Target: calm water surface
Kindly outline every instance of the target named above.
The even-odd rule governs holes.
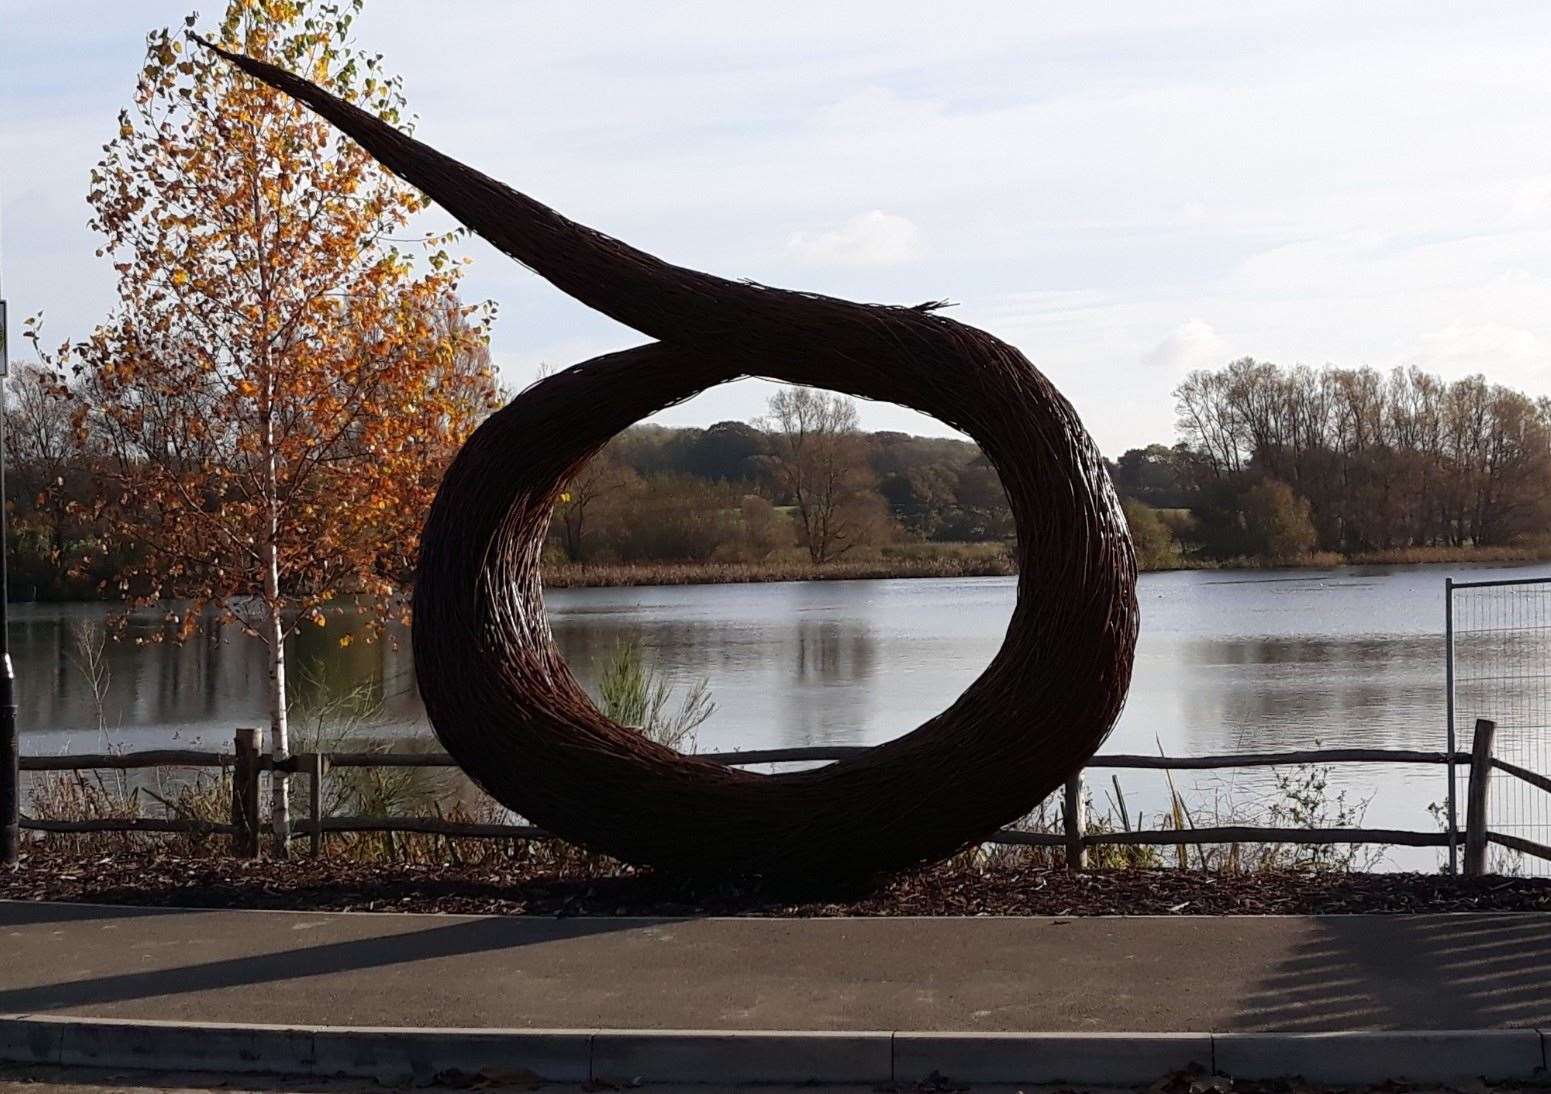
[[[1193,572],[1145,575],[1140,584],[1142,627],[1133,685],[1125,713],[1103,751],[1200,754],[1326,746],[1444,747],[1443,578],[1551,576],[1551,565],[1494,568],[1436,567],[1345,568],[1329,571]],[[698,736],[701,749],[879,742],[907,731],[943,708],[973,680],[999,646],[1013,603],[1011,578],[556,590],[547,599],[554,634],[581,679],[588,684],[618,642],[638,640],[652,665],[678,681],[707,677],[718,709]],[[232,726],[263,724],[264,659],[259,645],[234,633],[211,634],[179,647],[112,643],[105,713],[114,743],[127,747],[229,743]],[[101,607],[36,605],[19,607],[12,617],[25,752],[93,751],[101,744],[90,690],[73,660],[72,621],[101,619]],[[292,651],[292,662],[309,666],[302,690],[379,681],[386,696],[386,736],[426,734],[406,641],[340,646],[331,630],[308,632]],[[1374,825],[1432,828],[1425,806],[1445,797],[1444,778],[1438,768],[1346,767],[1335,771],[1331,790],[1370,800],[1365,820]],[[1264,800],[1275,776],[1263,770],[1176,775],[1187,795],[1224,813]],[[1132,813],[1163,809],[1168,791],[1161,775],[1128,771],[1120,779]],[[1392,852],[1392,861],[1423,866],[1433,852]],[[1100,809],[1114,793],[1102,780],[1093,787]]]

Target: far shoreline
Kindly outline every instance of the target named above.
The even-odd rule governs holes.
[[[554,589],[750,584],[814,581],[843,581],[1016,576],[1017,566],[1009,554],[968,557],[887,558],[814,564],[801,562],[741,563],[562,564],[544,567],[543,587]],[[1201,570],[1218,571],[1249,571],[1295,569],[1333,569],[1348,566],[1483,564],[1513,564],[1551,561],[1551,545],[1519,548],[1405,548],[1349,554],[1319,552],[1288,558],[1182,559],[1168,566],[1142,567],[1143,574]]]
[[[842,581],[1016,577],[1018,567],[1005,551],[891,556],[829,562],[821,565],[802,561],[606,564],[555,563],[542,568],[543,587],[549,589],[668,587]],[[1249,572],[1279,570],[1324,570],[1360,566],[1489,565],[1508,566],[1551,561],[1551,546],[1471,548],[1405,548],[1343,555],[1335,552],[1319,552],[1287,558],[1180,559],[1168,565],[1140,567],[1141,574],[1191,571]],[[13,587],[12,606],[123,603],[109,598],[17,598]]]

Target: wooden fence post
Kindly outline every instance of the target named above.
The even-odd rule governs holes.
[[[235,761],[233,770],[231,822],[235,830],[233,837],[233,854],[240,858],[257,859],[259,851],[259,731],[254,728],[238,728],[235,733]]]
[[[1085,806],[1083,796],[1083,777],[1081,771],[1065,784],[1063,816],[1066,842],[1065,855],[1067,870],[1078,871],[1086,868],[1086,858],[1083,842],[1085,823]]]
[[[1492,754],[1496,723],[1487,719],[1476,719],[1473,739],[1468,787],[1465,834],[1464,872],[1466,876],[1479,876],[1486,873],[1487,855],[1487,817],[1492,766]]]
[[[315,858],[321,856],[323,843],[323,781],[325,769],[325,759],[322,752],[313,752],[309,758],[310,783],[309,787],[310,807],[310,853]]]

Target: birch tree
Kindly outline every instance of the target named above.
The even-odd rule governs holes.
[[[445,461],[491,404],[494,393],[485,345],[490,312],[457,302],[461,265],[444,250],[447,240],[412,235],[410,221],[426,202],[324,122],[172,32],[153,32],[133,98],[91,179],[92,222],[118,272],[118,306],[78,352],[79,425],[102,450],[109,483],[97,517],[138,560],[122,583],[133,603],[169,602],[176,638],[211,622],[233,623],[267,647],[270,745],[276,761],[288,756],[286,640],[302,626],[322,626],[348,602],[384,618],[412,561],[418,527]],[[294,70],[391,122],[400,122],[406,107],[399,80],[349,44],[350,23],[362,4],[313,0],[233,0],[207,38]],[[287,779],[276,769],[271,806],[274,850],[285,854],[289,813]]]

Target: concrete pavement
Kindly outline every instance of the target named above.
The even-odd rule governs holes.
[[[1545,1047],[1538,1029],[1551,1027],[1551,914],[1312,917],[1021,919],[537,919],[422,915],[150,910],[0,902],[0,1014],[26,1017],[0,1022],[0,1055],[40,1062],[252,1069],[279,1059],[316,1074],[431,1074],[522,1059],[538,1075],[566,1081],[646,1075],[673,1081],[860,1082],[916,1080],[935,1072],[975,1081],[1136,1082],[1191,1063],[1260,1075],[1300,1073],[1337,1080],[1543,1074]]]
[[[200,1021],[439,1027],[977,1031],[1283,1031],[1551,1027],[1551,914],[1039,919],[560,919],[247,911],[168,911],[0,902],[0,1011]]]

